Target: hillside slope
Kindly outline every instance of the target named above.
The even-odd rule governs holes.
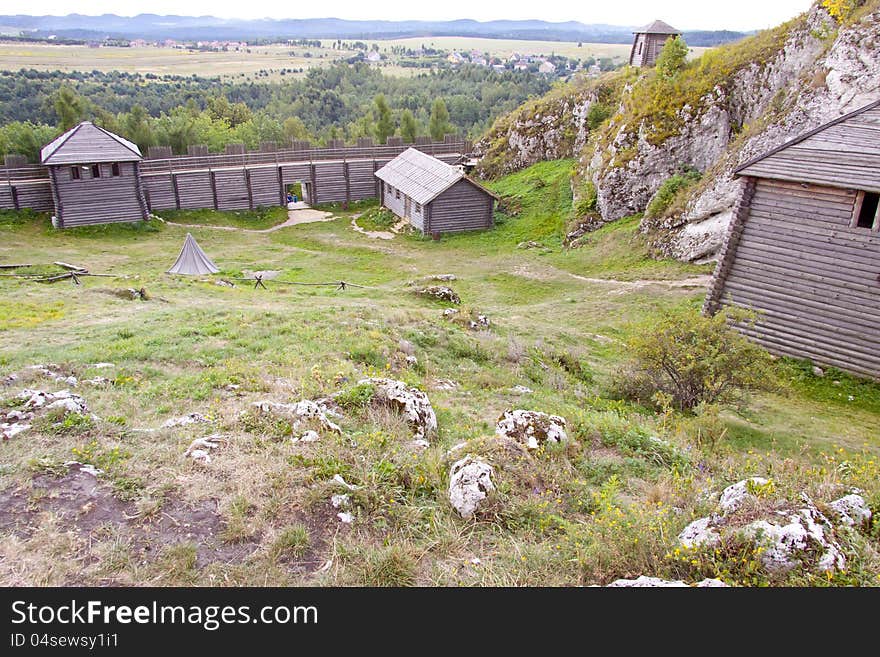
[[[653,71],[624,70],[594,81],[582,81],[557,89],[496,122],[492,131],[480,144],[483,174],[497,175],[548,157],[579,157],[573,188],[581,211],[579,225],[574,227],[573,238],[602,224],[645,211],[665,181],[679,174],[696,171],[688,180],[700,179],[699,183],[663,190],[672,197],[653,205],[642,225],[659,253],[690,261],[713,258],[720,246],[739,187],[731,172],[741,163],[827,121],[880,98],[880,0],[870,0],[852,10],[832,16],[820,1],[810,11],[783,25],[740,42],[710,51],[670,78]]]

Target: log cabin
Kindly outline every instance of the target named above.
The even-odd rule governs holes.
[[[704,307],[705,312],[714,313],[727,304],[757,310],[758,318],[754,325],[736,327],[774,354],[790,356],[880,380],[880,100],[805,134],[739,167],[735,174],[744,181],[742,194],[736,205]]]
[[[52,141],[41,150],[41,163],[48,168],[55,211],[53,222],[58,228],[117,222],[131,222],[147,219],[148,209],[141,186],[139,164],[142,158],[139,148],[134,144],[88,121],[84,121]]]
[[[494,194],[466,176],[462,167],[445,163],[438,159],[413,148],[409,148],[374,173],[380,184],[380,198],[381,204],[425,234],[439,235],[445,233],[492,228],[494,205],[497,198]]]

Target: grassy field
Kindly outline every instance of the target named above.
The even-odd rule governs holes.
[[[169,48],[143,47],[111,47],[91,48],[87,46],[51,45],[32,43],[8,43],[0,43],[0,70],[16,70],[23,68],[42,70],[83,71],[120,71],[145,74],[150,73],[161,75],[244,77],[251,78],[261,71],[269,71],[272,78],[279,78],[281,69],[308,69],[354,54],[350,52],[332,50],[328,48],[306,48],[299,46],[255,46],[246,51],[214,52]]]
[[[0,43],[0,70],[17,70],[21,68],[33,68],[39,70],[89,71],[118,71],[158,74],[240,77],[253,78],[260,71],[268,72],[271,79],[280,79],[280,69],[306,69],[353,56],[357,52],[331,49],[332,41],[326,40],[321,48],[276,45],[251,47],[248,52],[213,52],[168,48],[143,47],[139,48],[71,46],[60,46],[32,43]],[[580,59],[610,57],[620,63],[629,57],[630,45],[584,43],[578,48],[577,43],[505,40],[456,37],[428,37],[404,39],[367,41],[371,45],[376,43],[386,58],[380,66],[387,75],[412,76],[421,70],[397,66],[390,52],[392,46],[405,46],[417,50],[422,44],[445,50],[489,52],[493,56],[508,57],[515,52],[527,55],[563,55]],[[694,48],[692,55],[697,56],[706,49]]]
[[[649,260],[635,221],[604,227],[581,250],[565,251],[561,242],[571,210],[570,161],[544,163],[491,184],[508,207],[493,231],[429,240],[412,234],[374,241],[351,229],[351,215],[265,234],[216,229],[222,213],[178,213],[174,220],[206,227],[185,229],[160,223],[52,231],[46,218],[7,213],[0,218],[0,262],[72,262],[118,278],[86,278],[82,287],[0,278],[0,382],[6,407],[23,387],[55,391],[65,386],[26,366],[53,363],[57,372],[79,378],[77,388],[94,414],[53,421],[40,417],[30,430],[0,444],[0,583],[5,585],[138,584],[171,585],[564,585],[606,583],[617,577],[723,578],[733,584],[876,584],[880,559],[867,538],[846,541],[851,570],[829,578],[798,572],[781,579],[713,553],[679,559],[674,537],[709,506],[705,494],[752,474],[771,477],[778,503],[796,503],[802,490],[822,504],[852,485],[878,503],[880,388],[834,372],[818,379],[804,363],[778,361],[779,389],[757,395],[746,410],[726,409],[720,417],[722,439],[710,446],[696,438],[710,429],[698,418],[652,411],[612,399],[609,380],[624,362],[633,324],[672,308],[698,308],[708,268]],[[426,391],[437,413],[439,430],[424,450],[412,446],[412,430],[397,413],[362,402],[357,380],[374,375],[395,377]],[[565,416],[572,442],[526,455],[492,441],[497,417],[509,407],[538,410]],[[252,401],[294,402],[342,392],[341,436],[324,431],[317,442],[294,442],[291,424],[254,414]],[[466,452],[482,454],[494,464],[497,492],[478,519],[462,520],[451,508],[446,495],[450,463]],[[489,316],[491,330],[473,331],[442,316],[445,305],[412,294],[411,282],[450,272],[464,310]],[[163,273],[173,262],[188,230],[223,271],[216,277],[172,277]],[[269,290],[218,285],[216,279],[235,280],[245,270],[279,270],[279,281],[318,283],[345,280],[366,287],[346,289],[268,283]],[[183,456],[192,439],[217,433],[223,438],[206,465]],[[347,493],[354,523],[339,522],[330,496]],[[198,412],[211,422],[163,428],[167,419]],[[72,459],[101,468],[98,483],[64,463]],[[149,300],[121,299],[114,290],[143,287]],[[331,481],[336,474],[358,488],[347,491]],[[229,217],[229,226],[249,226],[242,215]],[[109,381],[94,386],[83,382],[99,375]]]

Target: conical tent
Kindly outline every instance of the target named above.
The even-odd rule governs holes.
[[[194,275],[216,273],[220,271],[207,255],[205,254],[191,234],[187,233],[185,241],[177,260],[167,273]]]

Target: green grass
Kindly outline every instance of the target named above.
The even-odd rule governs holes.
[[[229,226],[257,230],[267,229],[284,222],[288,219],[286,207],[263,207],[252,210],[246,210],[225,212],[207,209],[193,210],[163,210],[158,213],[163,219],[177,223],[212,226]]]
[[[768,475],[792,504],[804,489],[822,503],[846,485],[876,493],[880,386],[832,371],[820,378],[801,362],[781,360],[775,366],[783,388],[755,396],[746,411],[725,410],[720,417],[726,436],[713,450],[696,443],[693,418],[668,417],[608,398],[610,377],[626,359],[623,343],[636,323],[668,308],[700,306],[703,289],[665,285],[707,270],[650,258],[631,218],[592,233],[579,250],[561,245],[571,210],[570,161],[546,162],[490,184],[504,199],[496,229],[429,240],[413,234],[377,241],[351,230],[350,216],[372,206],[350,208],[335,221],[300,225],[265,234],[210,228],[253,225],[236,213],[195,213],[199,229],[159,223],[52,232],[45,216],[0,215],[0,260],[45,265],[59,259],[119,278],[87,278],[80,287],[64,282],[46,285],[0,277],[0,378],[17,371],[23,378],[1,390],[4,403],[23,387],[54,389],[55,383],[23,368],[50,362],[80,379],[105,375],[111,385],[77,387],[98,419],[40,426],[0,445],[0,490],[29,486],[36,470],[60,475],[71,458],[101,463],[108,492],[146,515],[171,509],[217,507],[216,544],[248,555],[204,564],[188,543],[153,545],[149,555],[135,558],[124,518],[112,532],[80,537],[49,521],[27,539],[0,530],[0,559],[15,560],[17,584],[123,583],[263,585],[564,585],[602,583],[623,575],[697,576],[664,556],[693,514],[706,511],[700,494],[747,475]],[[577,443],[516,459],[490,439],[502,411],[517,407],[561,414]],[[451,447],[462,442],[496,466],[497,495],[480,521],[461,521],[446,502]],[[350,281],[367,287],[337,291],[334,287],[215,285],[213,277],[173,277],[165,274],[189,231],[224,272],[275,268],[282,280],[305,282]],[[370,376],[392,376],[426,390],[438,416],[439,433],[424,452],[412,449],[412,428],[396,413],[375,403],[371,389],[356,382]],[[323,431],[318,443],[292,442],[305,428],[253,414],[250,402],[267,399],[286,402],[340,394],[342,436]],[[410,282],[451,272],[464,310],[489,316],[491,331],[474,331],[442,317],[442,306],[412,294]],[[192,438],[220,432],[227,441],[204,466],[182,457]],[[164,420],[189,412],[203,413],[213,423],[161,430]],[[347,493],[355,524],[343,528],[329,498]],[[130,302],[104,292],[121,287],[145,287],[152,300]],[[869,583],[878,566],[868,551],[850,578]],[[330,481],[337,473],[360,488],[348,492]],[[438,378],[456,382],[453,389],[434,389]],[[419,365],[405,363],[403,340]],[[532,394],[515,395],[514,385],[528,385]],[[101,371],[92,364],[110,361],[116,367]],[[541,248],[517,248],[531,239]],[[329,559],[333,568],[316,572]]]

